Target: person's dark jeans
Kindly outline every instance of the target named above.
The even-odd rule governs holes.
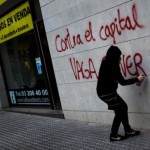
[[[120,100],[122,101],[122,105],[121,105],[117,108],[114,109],[114,112],[115,114],[111,130],[111,134],[115,135],[118,134],[119,127],[122,122],[124,129],[125,133],[126,132],[130,130],[131,130],[131,128],[129,124],[128,115],[128,107],[127,105],[119,95]]]

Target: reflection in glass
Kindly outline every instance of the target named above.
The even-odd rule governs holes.
[[[17,37],[6,42],[1,44],[1,47],[0,52],[2,57],[2,61],[4,68],[5,75],[7,83],[8,89],[12,89],[29,88],[39,87],[43,88],[45,87],[45,83],[44,78],[42,71],[42,65],[40,60],[39,53],[33,30]],[[37,62],[39,63],[41,64],[37,64]]]

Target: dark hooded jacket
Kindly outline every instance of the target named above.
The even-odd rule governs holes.
[[[128,85],[136,83],[138,80],[138,78],[126,79],[122,76],[119,64],[119,60],[122,53],[121,52],[119,48],[115,46],[111,46],[108,50],[106,54],[106,57],[103,59],[100,67],[98,80],[97,85],[97,92],[98,96],[100,96],[111,93],[116,92],[118,87],[118,83],[120,83],[122,85]]]

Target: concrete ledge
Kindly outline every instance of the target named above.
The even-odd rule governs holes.
[[[63,110],[50,110],[52,109],[45,107],[47,108],[41,107],[43,108],[39,107],[41,108],[35,108],[31,107],[33,108],[29,107],[30,108],[26,107],[20,107],[22,108],[18,107],[11,107],[3,109],[2,108],[3,111],[14,112],[27,114],[34,115],[44,116],[48,117],[59,118],[64,119],[64,115],[62,111]]]

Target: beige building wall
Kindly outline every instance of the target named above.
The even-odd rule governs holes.
[[[138,128],[150,129],[150,88],[149,84],[150,80],[150,15],[150,0],[135,0],[137,1],[129,0],[89,0],[40,0],[41,7],[48,41],[53,64],[63,111],[66,119],[80,120],[90,122],[98,122],[108,124],[112,124],[113,112],[108,110],[106,104],[101,101],[97,96],[96,91],[96,87],[98,75],[98,72],[101,61],[110,45],[117,45],[121,50],[123,54],[122,58],[121,67],[122,72],[125,78],[135,77],[138,74],[143,74],[147,77],[140,87],[135,85],[125,86],[119,86],[118,92],[123,98],[129,106],[129,114],[131,125]]]

